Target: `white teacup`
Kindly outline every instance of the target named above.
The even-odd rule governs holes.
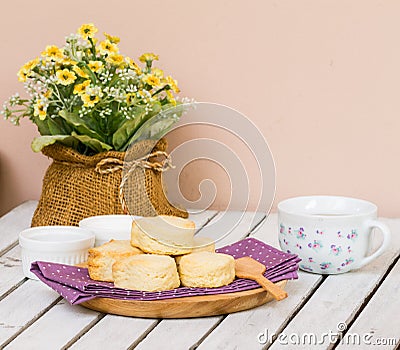
[[[337,274],[360,268],[379,256],[387,249],[390,241],[390,231],[386,225],[377,220],[377,206],[369,201],[352,198],[333,196],[308,196],[288,199],[278,203],[279,242],[283,251],[297,254],[302,260],[300,264],[301,269],[309,272],[325,274]],[[380,229],[383,234],[383,241],[380,247],[371,255],[367,256],[370,245],[371,232],[375,227]]]

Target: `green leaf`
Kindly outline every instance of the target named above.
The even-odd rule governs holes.
[[[49,129],[50,135],[70,135],[70,134],[72,130],[71,127],[61,118],[58,117],[54,118],[46,118],[47,124]]]
[[[178,106],[161,111],[161,112],[149,119],[144,123],[140,127],[129,141],[129,144],[143,140],[148,139],[158,140],[164,136],[172,127],[179,119],[180,117],[187,108],[187,106],[182,105],[178,105]]]
[[[32,119],[33,121],[36,125],[40,134],[43,135],[50,135],[51,133],[48,124],[47,120],[42,120],[37,116],[32,116]]]
[[[125,118],[122,114],[123,113],[114,112],[116,113],[112,113],[107,119],[107,134],[109,135],[113,135],[118,129],[126,119]]]
[[[113,147],[96,139],[86,135],[79,135],[74,132],[72,132],[72,136],[88,147],[95,151],[100,153],[101,152],[111,150]]]
[[[103,139],[97,132],[93,130],[94,126],[88,125],[88,118],[80,118],[78,114],[73,112],[68,112],[64,110],[63,110],[59,112],[60,117],[61,117],[70,124],[71,124],[76,131],[80,134],[86,135],[99,140],[103,140]]]
[[[73,136],[67,135],[46,135],[44,136],[36,137],[32,142],[31,147],[34,152],[39,152],[45,147],[54,143],[59,142],[67,146],[75,148],[77,146],[78,142]]]
[[[121,150],[128,141],[130,137],[131,137],[144,121],[146,117],[144,108],[136,106],[135,108],[138,112],[135,112],[135,118],[130,120],[126,120],[116,131],[113,136],[112,141],[113,146],[117,150]]]

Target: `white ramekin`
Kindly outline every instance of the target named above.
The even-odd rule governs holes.
[[[79,227],[84,228],[93,232],[96,238],[95,242],[95,246],[101,245],[113,239],[120,240],[130,240],[132,222],[136,219],[141,218],[140,216],[122,215],[101,215],[85,218],[79,222]]]
[[[38,279],[35,275],[30,272],[32,262],[37,261],[46,261],[73,265],[81,263],[86,261],[88,256],[88,249],[94,246],[95,236],[91,231],[79,227],[67,226],[38,226],[40,227],[29,228],[19,233],[19,243],[22,249],[21,253],[22,257],[22,264],[24,275],[29,278],[34,279]]]

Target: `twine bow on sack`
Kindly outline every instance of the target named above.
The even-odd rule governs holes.
[[[175,167],[172,165],[171,155],[164,151],[155,151],[151,153],[139,158],[129,162],[125,162],[119,159],[115,158],[107,158],[103,159],[96,164],[95,171],[100,174],[110,174],[123,169],[124,167],[129,169],[126,173],[122,178],[121,183],[119,187],[119,199],[121,203],[122,208],[125,214],[129,213],[126,203],[123,192],[123,188],[125,184],[132,172],[138,168],[146,169],[150,169],[154,171],[163,172]],[[164,160],[160,162],[154,161],[149,161],[149,158],[156,157],[158,156],[165,156]]]

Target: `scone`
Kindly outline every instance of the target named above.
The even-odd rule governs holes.
[[[235,268],[234,259],[232,256],[225,254],[203,251],[189,254],[182,257],[178,268],[182,285],[189,287],[218,287],[226,285],[232,282],[235,277]]]
[[[192,250],[188,247],[193,247],[193,238],[195,230],[195,225],[193,221],[177,217],[161,215],[154,217],[147,217],[139,219],[133,221],[131,235],[131,245],[137,247],[146,253],[166,255],[177,255],[188,254]]]
[[[145,254],[125,258],[114,263],[112,270],[113,272],[114,286],[118,288],[146,291],[163,291],[173,289],[180,286],[180,282],[179,277],[174,259],[168,256]]]
[[[207,237],[196,237],[195,236],[194,241],[193,249],[191,249],[191,253],[200,252],[202,251],[215,252],[215,244],[213,240],[211,238]],[[178,267],[179,266],[181,258],[185,255],[178,255],[180,256],[175,256],[175,260]]]
[[[112,273],[112,265],[119,259],[144,253],[141,250],[135,247],[132,247],[129,240],[111,240],[111,241],[97,247],[89,249],[88,264],[88,268],[89,276],[94,280],[102,281],[113,282]]]

